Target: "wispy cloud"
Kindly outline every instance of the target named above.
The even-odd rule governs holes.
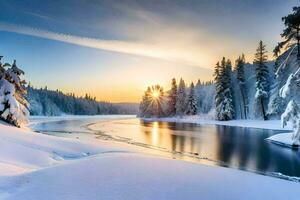
[[[45,15],[39,14],[34,12],[24,11],[23,13],[28,15],[36,17],[41,19],[48,20],[52,20],[54,19],[50,17]]]
[[[4,23],[0,23],[0,31],[14,32],[15,33],[37,37],[42,38],[59,41],[82,46],[104,50],[122,53],[130,54],[155,58],[162,59],[175,62],[180,62],[187,65],[192,65],[201,66],[200,59],[192,55],[185,53],[180,50],[171,50],[167,48],[162,47],[157,44],[149,44],[141,42],[132,41],[110,40],[105,40],[78,36],[53,32],[25,26]]]

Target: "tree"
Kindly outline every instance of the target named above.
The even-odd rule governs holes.
[[[168,114],[172,116],[174,116],[176,114],[176,110],[177,94],[177,85],[175,77],[174,79],[173,77],[171,85],[171,89],[169,93],[168,100]]]
[[[189,115],[196,115],[197,113],[197,109],[196,105],[197,105],[195,93],[195,90],[193,82],[192,82],[190,86],[190,91],[187,101],[187,107],[186,114]]]
[[[151,117],[155,116],[156,117],[160,117],[164,115],[165,114],[164,107],[165,102],[164,97],[164,93],[163,88],[159,85],[154,85],[152,86],[147,88],[147,89],[140,104],[140,116],[143,117]]]
[[[297,45],[297,56],[299,60],[300,58],[300,7],[293,7],[292,13],[282,18],[283,23],[284,21],[285,28],[283,31],[283,33],[281,35],[285,40],[279,43],[278,44],[273,51],[275,56],[277,57],[280,53],[281,49],[286,46],[289,46],[296,43]]]
[[[241,57],[240,55],[239,57],[236,61],[236,66],[237,78],[241,94],[242,98],[243,106],[243,112],[245,120],[247,118],[248,108],[248,99],[246,95],[247,93],[246,83],[245,76],[245,69],[244,71],[245,63],[245,57],[243,53]]]
[[[224,117],[225,120],[229,120],[233,119],[235,114],[234,109],[233,100],[233,96],[232,81],[231,83],[232,77],[232,65],[230,60],[228,59],[226,62],[225,66],[225,70],[223,76],[223,85],[225,86],[224,91],[224,105],[225,105],[223,113]],[[224,60],[226,59],[224,58],[223,58]],[[224,63],[224,61],[221,62]]]
[[[149,87],[148,86],[146,91],[145,91],[140,104],[139,111],[139,115],[142,117],[148,117],[152,114],[150,113],[151,109],[150,105],[151,103],[151,88]]]
[[[284,113],[283,113],[281,117],[282,127],[284,127],[286,126],[288,121],[291,121],[293,126],[293,132],[292,139],[294,143],[299,144],[300,144],[300,109],[299,107],[294,100],[291,100],[288,104]]]
[[[293,73],[289,76],[286,82],[281,88],[279,91],[279,96],[284,99],[289,99],[289,102],[286,108],[284,113],[281,116],[282,125],[283,127],[288,123],[286,122],[291,121],[293,125],[293,134],[292,139],[295,143],[300,144],[300,109],[298,105],[299,101],[300,83],[300,69],[298,65],[298,69]]]
[[[0,119],[5,121],[18,127],[26,123],[27,123],[29,114],[28,108],[29,104],[25,98],[26,90],[26,82],[23,80],[21,80],[21,76],[25,73],[17,67],[15,59],[12,66],[6,70],[1,64],[0,68],[1,68],[0,91]],[[6,63],[5,66],[9,66]]]
[[[231,82],[232,68],[230,60],[229,59],[226,63],[226,60],[224,56],[221,62],[221,66],[218,62],[215,68],[215,74],[216,94],[215,98],[216,106],[216,118],[219,120],[230,120],[234,118],[233,96],[232,93]]]
[[[8,63],[4,63],[3,65],[1,61],[3,57],[4,56],[0,56],[0,79],[4,76],[6,71],[5,67],[9,67],[12,66]]]
[[[266,48],[266,47],[261,40],[255,54],[254,62],[253,62],[256,66],[256,90],[255,97],[258,107],[259,113],[260,111],[264,120],[267,120],[266,110],[266,106],[268,98],[269,92],[269,84],[268,69],[266,65],[267,59],[268,59],[266,53],[267,53]]]
[[[201,85],[201,80],[199,78],[196,84],[196,87],[200,87],[202,84]]]
[[[176,114],[180,116],[184,115],[186,108],[186,88],[184,80],[181,78],[179,83],[177,95],[176,108]]]
[[[216,119],[219,119],[220,121],[221,117],[220,114],[222,110],[222,106],[221,104],[224,98],[223,89],[222,81],[221,76],[221,67],[219,62],[218,61],[215,67],[214,77],[216,92],[215,98],[216,114]]]
[[[151,88],[150,103],[152,111],[152,115],[156,117],[159,117],[164,116],[165,112],[164,114],[164,92],[163,87],[162,87],[159,85],[153,85]]]

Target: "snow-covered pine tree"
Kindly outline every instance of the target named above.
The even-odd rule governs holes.
[[[173,78],[171,84],[171,90],[169,91],[168,100],[168,115],[172,116],[176,115],[176,110],[177,94],[177,85],[176,80],[177,79]]]
[[[220,115],[222,109],[221,104],[224,98],[223,93],[223,87],[221,79],[221,67],[219,62],[217,62],[217,63],[214,70],[214,79],[216,92],[215,97],[215,103],[216,115],[216,119],[220,119],[221,118]]]
[[[195,93],[195,90],[193,82],[192,82],[190,86],[190,92],[188,96],[187,103],[187,107],[186,114],[189,115],[196,115],[197,113],[197,108],[196,104],[197,105]]]
[[[284,113],[283,113],[281,117],[282,127],[285,127],[287,124],[287,122],[291,121],[293,126],[293,132],[292,139],[294,144],[300,145],[300,109],[296,102],[293,100],[291,100],[288,104]]]
[[[233,96],[232,81],[231,83],[232,77],[232,65],[230,60],[229,59],[226,61],[225,68],[225,72],[223,76],[223,85],[225,86],[224,91],[224,105],[225,105],[223,113],[224,117],[224,120],[229,120],[234,119],[235,114],[233,100]],[[224,62],[223,60],[222,63]]]
[[[204,95],[206,94],[203,94],[201,90],[202,88],[201,80],[199,78],[195,86],[195,91],[197,106],[196,104],[197,108],[197,112],[201,110],[200,109],[202,108],[203,97],[202,94]]]
[[[186,88],[184,80],[181,78],[179,83],[177,95],[176,108],[176,115],[183,116],[185,114],[186,106]]]
[[[266,54],[267,53],[266,48],[266,47],[261,40],[255,54],[254,62],[253,62],[256,66],[256,86],[255,84],[256,90],[255,96],[257,108],[257,112],[261,114],[264,120],[267,120],[266,109],[267,102],[269,93],[269,85],[268,69],[266,65],[267,59],[268,59]]]
[[[196,88],[201,86],[202,84],[201,85],[201,80],[199,78],[196,84]]]
[[[247,89],[246,87],[245,80],[245,57],[243,53],[241,57],[240,55],[239,57],[236,61],[236,68],[237,78],[241,94],[242,98],[243,110],[244,119],[247,119],[248,107]]]
[[[3,65],[2,60],[3,56],[0,56],[0,79],[4,76],[6,71],[5,67],[9,67],[12,66],[8,63],[4,63]]]
[[[283,23],[284,21],[285,28],[282,33],[281,36],[281,37],[286,39],[278,44],[273,51],[276,57],[280,54],[281,49],[289,45],[289,46],[295,44],[297,45],[297,55],[300,60],[300,7],[293,7],[292,13],[282,18]]]
[[[216,94],[215,100],[216,104],[216,118],[223,121],[230,120],[234,118],[234,113],[233,98],[231,84],[232,68],[230,60],[229,59],[226,63],[226,60],[224,56],[221,62],[221,65],[217,64],[216,68],[215,69],[215,74]]]
[[[1,119],[9,123],[19,127],[24,124],[27,123],[29,114],[28,107],[29,105],[24,96],[26,93],[25,81],[21,79],[20,75],[24,75],[23,71],[17,67],[15,59],[13,65],[6,70],[2,65],[1,68],[2,73],[0,81],[0,119]],[[4,65],[8,66],[7,64]]]
[[[151,106],[151,88],[149,87],[147,87],[147,89],[144,94],[142,98],[142,100],[140,104],[139,111],[139,115],[142,117],[150,117],[152,115]]]
[[[150,100],[150,104],[151,108],[152,116],[159,117],[161,117],[165,115],[165,103],[164,92],[163,87],[162,87],[159,85],[154,85],[151,87]]]

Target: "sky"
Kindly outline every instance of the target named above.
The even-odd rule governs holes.
[[[293,6],[299,5],[299,0],[56,0],[0,0],[0,54],[4,56],[4,61],[11,62],[14,58],[25,73],[26,80],[36,87],[42,87],[47,86],[51,89],[56,89],[81,95],[88,93],[100,100],[115,102],[139,102],[144,91],[148,85],[159,84],[168,89],[172,77],[178,79],[183,78],[188,84],[199,79],[203,81],[212,80],[213,69],[216,62],[224,56],[234,61],[240,54],[245,53],[247,61],[252,62],[253,56],[259,40],[264,41],[269,52],[269,59],[272,59],[272,48],[281,40],[280,35],[283,28],[281,18],[289,13]]]

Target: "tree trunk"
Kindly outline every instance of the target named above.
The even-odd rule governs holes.
[[[300,41],[299,28],[297,30],[297,56],[299,60],[300,58]]]
[[[263,100],[263,98],[260,98],[260,101],[262,109],[263,119],[266,120],[267,120],[267,117],[265,111]]]
[[[244,118],[247,119],[247,107],[245,97],[244,91],[240,92],[242,93],[243,102],[244,112]]]

